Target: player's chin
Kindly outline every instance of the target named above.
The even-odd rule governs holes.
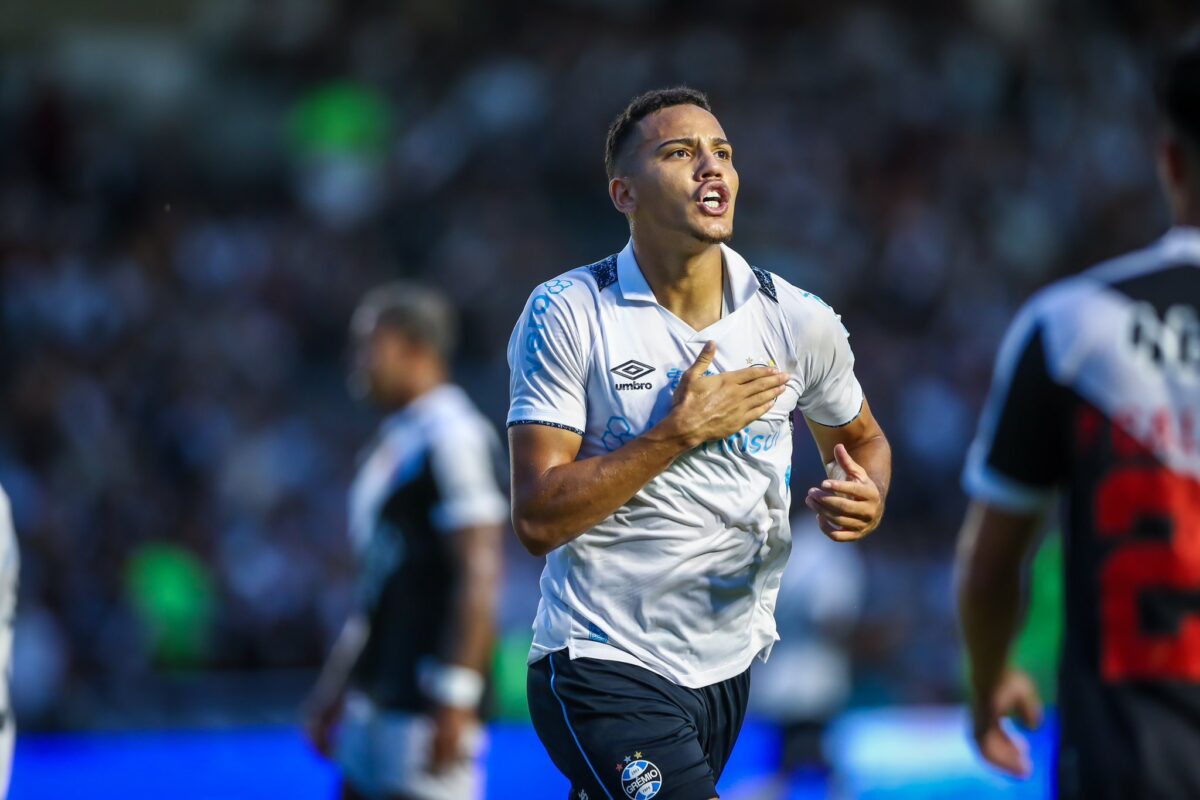
[[[733,234],[732,218],[728,220],[707,220],[694,227],[693,232],[697,239],[708,244],[725,244],[732,240]]]

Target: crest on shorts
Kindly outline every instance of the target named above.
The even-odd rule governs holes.
[[[621,785],[626,796],[631,800],[649,800],[657,795],[661,790],[663,781],[662,774],[658,767],[653,763],[643,758],[641,752],[637,752],[632,757],[626,756],[621,775]]]

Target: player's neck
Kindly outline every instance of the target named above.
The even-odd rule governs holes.
[[[1198,181],[1186,180],[1168,181],[1164,184],[1173,227],[1178,227],[1182,226],[1200,228],[1200,189],[1194,185]]]
[[[1178,227],[1183,227],[1200,228],[1200,205],[1189,203],[1179,210],[1173,215],[1173,226]]]
[[[695,330],[702,330],[721,318],[723,282],[723,255],[719,244],[709,244],[690,252],[639,239],[635,235],[633,246],[638,264],[658,303]]]
[[[392,412],[402,410],[436,389],[444,385],[448,380],[448,375],[444,369],[415,369],[402,395],[397,396],[388,411]]]

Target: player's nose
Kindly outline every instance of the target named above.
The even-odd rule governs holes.
[[[701,180],[706,180],[724,177],[723,161],[717,157],[716,153],[706,148],[701,151],[701,156],[697,163],[697,177]]]

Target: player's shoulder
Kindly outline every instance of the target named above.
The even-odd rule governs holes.
[[[1014,319],[1013,327],[1030,327],[1069,320],[1076,317],[1092,303],[1102,298],[1115,287],[1132,279],[1149,275],[1168,266],[1158,243],[1096,264],[1076,274],[1051,282],[1034,293],[1023,305]]]
[[[541,282],[532,289],[531,297],[536,298],[541,297],[545,301],[561,301],[572,304],[583,302],[591,302],[617,282],[617,255],[612,255],[598,261],[573,268]]]
[[[582,348],[599,325],[601,304],[608,298],[615,297],[616,269],[617,259],[615,255],[593,263],[574,268],[542,281],[533,287],[514,331],[518,338],[513,340],[510,347],[523,343],[527,351],[536,351],[544,345],[546,338],[575,340]]]
[[[776,301],[787,318],[795,327],[841,325],[841,317],[829,303],[816,294],[797,286],[779,275],[757,267],[752,267],[759,282],[762,292]]]
[[[436,396],[422,406],[424,427],[429,431],[435,443],[440,440],[456,442],[466,439],[486,439],[494,435],[493,426],[464,389],[456,384],[447,383],[435,390]]]
[[[474,424],[485,419],[482,413],[465,389],[455,383],[446,383],[436,389],[437,395],[433,402],[428,404],[429,418],[445,423],[452,424],[459,422]]]

